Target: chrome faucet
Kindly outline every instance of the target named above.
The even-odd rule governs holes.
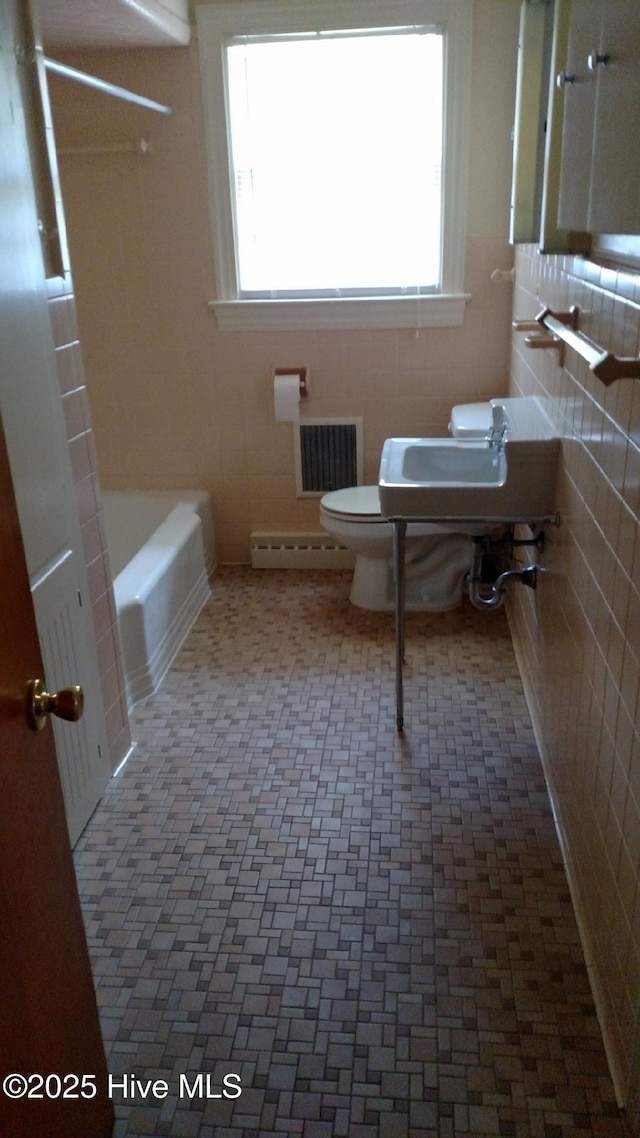
[[[503,406],[492,404],[492,424],[489,430],[487,437],[489,447],[493,449],[492,465],[497,466],[499,460],[504,450],[505,437],[507,432],[507,422]]]
[[[487,437],[490,447],[497,447],[499,451],[504,445],[505,437],[507,429],[507,423],[503,406],[492,404],[492,424],[489,430]]]

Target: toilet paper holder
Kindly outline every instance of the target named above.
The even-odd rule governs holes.
[[[299,377],[300,397],[307,398],[309,394],[308,387],[308,377],[309,369],[306,367],[284,367],[274,369],[274,376],[292,376],[296,375]]]

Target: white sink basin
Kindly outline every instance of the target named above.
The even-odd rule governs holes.
[[[461,485],[474,484],[496,485],[503,482],[506,472],[504,453],[496,447],[490,447],[485,443],[464,442],[453,440],[398,440],[409,444],[401,449],[401,472],[404,480],[415,482],[457,484]]]
[[[559,441],[535,398],[504,400],[507,427],[503,441],[492,445],[488,440],[472,441],[457,439],[393,438],[384,441],[379,478],[379,495],[382,514],[387,517],[421,518],[456,522],[475,519],[510,522],[531,522],[555,515],[555,488]]]

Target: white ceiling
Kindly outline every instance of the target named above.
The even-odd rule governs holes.
[[[147,47],[179,46],[189,42],[190,34],[188,0],[37,0],[40,26],[45,50],[81,48]]]

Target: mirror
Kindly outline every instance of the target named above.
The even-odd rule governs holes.
[[[562,70],[566,56],[569,30],[570,0],[525,0],[521,8],[518,56],[510,226],[510,243],[537,243],[541,252],[588,252],[590,236],[558,229],[557,221],[564,89],[556,84],[556,75]]]

